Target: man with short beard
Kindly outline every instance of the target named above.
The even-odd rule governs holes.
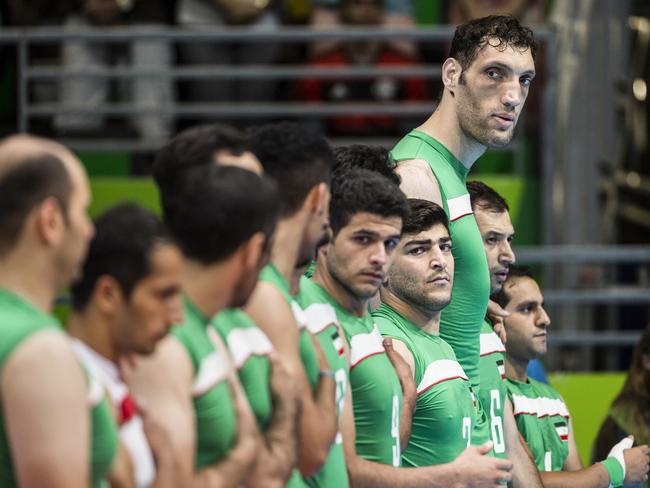
[[[405,136],[392,150],[391,155],[402,181],[401,188],[408,197],[433,201],[443,208],[449,219],[455,265],[454,288],[451,302],[441,314],[440,334],[452,347],[475,392],[480,393],[479,357],[481,324],[487,312],[490,292],[489,275],[484,249],[466,188],[466,178],[472,166],[488,147],[501,147],[509,142],[529,91],[530,84],[535,75],[534,59],[536,52],[536,44],[531,30],[522,26],[512,17],[491,16],[471,21],[457,27],[452,43],[449,56],[442,66],[443,93],[439,104],[428,120]],[[507,437],[506,448],[515,465],[513,474],[515,486],[540,486],[540,480],[518,439],[513,432]],[[472,443],[482,443],[490,438],[490,428],[484,406],[479,402],[479,414],[476,427],[472,433]],[[494,313],[503,315],[503,311],[493,306]]]

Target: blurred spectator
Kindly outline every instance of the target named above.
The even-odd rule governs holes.
[[[253,32],[278,30],[280,23],[280,18],[273,0],[178,0],[177,24],[199,30],[214,30],[224,26],[246,26]],[[267,41],[239,43],[225,42],[203,42],[197,43],[183,43],[181,47],[182,63],[193,65],[240,65],[244,64],[265,65],[273,63],[278,55],[278,45]],[[254,101],[273,100],[275,93],[275,83],[268,79],[252,80],[217,80],[210,79],[203,81],[195,81],[188,83],[187,98],[193,101]]]
[[[343,0],[312,0],[313,9],[311,19],[311,25],[316,29],[331,29],[346,23],[343,18]],[[385,13],[382,19],[381,25],[391,28],[406,29],[415,26],[413,0],[385,0]],[[412,57],[416,55],[417,51],[415,42],[405,39],[395,39],[390,41],[391,47],[404,55]],[[312,48],[312,55],[317,56],[337,47],[338,41],[327,40],[313,43]]]
[[[529,25],[534,25],[544,23],[545,15],[546,0],[458,0],[449,3],[447,22],[452,25],[457,25],[470,20],[483,17],[490,15],[511,15],[519,19],[522,24]]]
[[[172,64],[171,46],[166,40],[134,40],[125,50],[114,44],[82,41],[64,42],[62,52],[63,66],[65,70],[81,71],[106,68],[120,64],[129,64],[135,69],[156,72],[167,72]],[[65,27],[69,32],[92,26],[102,26],[138,25],[139,30],[155,29],[170,22],[171,0],[80,0],[77,10],[66,18]],[[93,78],[71,77],[61,83],[61,100],[67,104],[89,108],[98,107],[108,99],[110,82],[109,78]],[[159,108],[171,105],[173,101],[172,82],[167,78],[138,78],[131,83],[131,99],[135,108],[142,110]],[[56,126],[62,133],[78,135],[97,132],[103,128],[104,118],[101,114],[61,114],[56,121]],[[165,139],[171,135],[171,117],[149,114],[136,116],[133,121],[141,137],[154,140]]]
[[[363,78],[355,79],[348,78],[334,79],[306,79],[298,83],[295,95],[298,99],[313,103],[324,102],[346,103],[355,102],[389,103],[394,102],[413,102],[431,99],[430,90],[426,80],[422,78],[400,78],[388,76],[381,76],[374,79]],[[389,44],[377,39],[347,41],[325,53],[313,57],[308,64],[313,67],[378,66],[378,67],[397,66],[409,67],[418,65],[418,61],[413,57],[396,50]],[[326,120],[328,133],[334,135],[397,135],[405,131],[414,124],[413,120],[381,115],[353,115],[331,117]],[[340,18],[344,25],[381,25],[385,17],[384,0],[341,0]]]
[[[602,459],[606,456],[613,445],[628,435],[634,435],[635,445],[650,444],[650,325],[644,332],[634,351],[626,380],[620,392],[614,400],[607,416],[600,429],[594,445],[592,459]]]

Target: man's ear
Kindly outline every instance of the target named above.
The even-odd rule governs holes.
[[[124,294],[117,280],[111,276],[105,275],[101,275],[97,280],[94,287],[92,300],[95,304],[99,311],[106,315],[114,315],[123,304],[125,299]]]
[[[44,243],[49,246],[55,246],[62,241],[65,231],[65,221],[62,209],[58,201],[53,197],[49,197],[42,201],[35,210],[35,225],[37,234]]]
[[[266,246],[267,236],[262,232],[255,232],[248,240],[241,244],[237,252],[240,254],[240,263],[242,264],[242,268],[248,272],[258,267],[261,258]]]
[[[442,66],[442,81],[445,88],[453,95],[455,89],[459,83],[461,72],[462,74],[462,68],[459,62],[454,58],[447,58]]]
[[[326,197],[328,190],[326,183],[322,182],[317,185],[311,188],[305,200],[305,204],[310,213],[314,214],[321,213],[324,209],[326,202]]]

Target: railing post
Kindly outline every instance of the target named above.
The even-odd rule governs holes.
[[[28,50],[29,46],[27,36],[20,36],[17,45],[18,67],[18,79],[17,88],[18,94],[17,121],[18,131],[22,133],[28,132],[29,128],[28,99],[28,78],[27,74],[28,66]]]

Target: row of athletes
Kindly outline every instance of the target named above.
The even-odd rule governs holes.
[[[332,151],[322,137],[296,124],[272,124],[253,129],[245,136],[222,126],[200,126],[180,134],[158,153],[155,169],[165,224],[134,205],[121,205],[104,214],[93,227],[85,215],[91,197],[81,165],[69,151],[54,142],[18,135],[0,142],[0,391],[0,486],[241,486],[482,487],[511,482],[513,486],[619,486],[647,479],[648,449],[627,439],[615,446],[605,461],[583,469],[575,447],[569,414],[558,393],[525,377],[527,361],[545,352],[547,319],[537,283],[521,269],[508,274],[515,257],[509,245],[514,234],[505,202],[485,185],[465,182],[470,168],[486,147],[508,143],[534,75],[535,44],[531,32],[509,17],[490,17],[459,26],[443,69],[444,92],[435,113],[394,148],[389,158],[380,150],[357,145]],[[59,290],[71,283],[72,309],[65,336],[48,312]],[[490,315],[502,318],[509,333],[508,351],[485,318],[491,293]],[[310,278],[302,276],[315,256]]]

